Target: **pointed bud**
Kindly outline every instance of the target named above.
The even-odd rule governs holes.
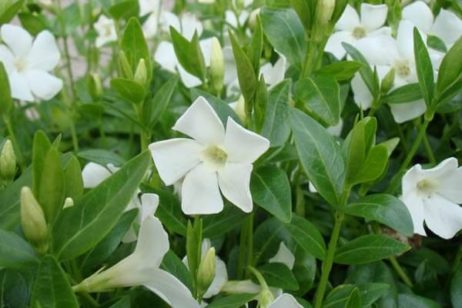
[[[133,77],[133,72],[125,52],[121,51],[120,51],[118,59],[120,73],[122,77],[131,80],[133,80],[134,76]]]
[[[329,23],[330,21],[336,5],[335,0],[321,0],[318,2],[317,9],[317,20],[321,25],[325,25]]]
[[[206,254],[202,259],[198,269],[197,276],[197,284],[199,292],[201,296],[206,293],[212,282],[215,277],[216,265],[216,261],[215,248],[211,246],[208,250]]]
[[[9,182],[13,180],[16,174],[16,157],[15,155],[13,146],[11,141],[7,139],[3,146],[2,150],[0,154],[0,178],[5,181]]]
[[[36,249],[40,254],[44,254],[48,249],[48,228],[46,222],[44,213],[41,207],[35,198],[30,188],[28,187],[23,187],[21,191],[20,205],[21,209],[21,223],[24,234],[26,238]]]
[[[88,75],[87,83],[89,91],[90,94],[93,100],[98,100],[100,97],[102,93],[102,85],[101,80],[98,74],[94,73],[90,73],[92,74]]]
[[[64,202],[63,209],[67,208],[72,207],[74,206],[74,202],[72,198],[68,197],[67,197]]]
[[[390,91],[394,84],[395,71],[393,67],[385,76],[382,80],[381,85],[381,89],[382,93],[386,93]]]
[[[213,89],[216,93],[220,93],[223,88],[224,80],[224,70],[225,72],[224,63],[224,57],[222,49],[218,39],[214,37],[212,40],[211,46],[210,67],[210,77],[211,85]]]
[[[230,107],[233,108],[233,109],[243,123],[245,123],[247,118],[246,116],[245,109],[245,100],[243,96],[241,95],[237,101],[233,103],[230,103]]]
[[[147,81],[147,70],[146,63],[144,59],[140,59],[137,66],[134,77],[134,81],[144,87],[146,85]]]
[[[274,297],[271,291],[267,288],[263,288],[259,295],[259,300],[258,298],[259,306],[259,307],[264,308],[268,308],[273,303],[274,299]]]

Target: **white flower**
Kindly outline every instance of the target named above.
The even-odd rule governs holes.
[[[139,4],[140,10],[139,14],[141,17],[148,16],[144,22],[142,26],[143,32],[146,38],[150,38],[154,37],[157,33],[158,28],[159,24],[159,18],[163,15],[161,1],[159,0],[139,0]]]
[[[303,308],[303,307],[292,295],[287,293],[284,293],[280,295],[267,307],[270,308]]]
[[[97,21],[98,22],[94,23],[94,27],[98,35],[96,39],[96,47],[101,47],[106,44],[117,40],[117,35],[115,27],[114,20],[110,19],[103,15],[101,15]]]
[[[419,164],[414,166],[406,172],[402,179],[402,200],[407,207],[411,215],[414,226],[414,232],[421,235],[426,235],[423,224],[425,223],[432,232],[445,239],[452,238],[458,231],[462,229],[462,209],[458,204],[462,203],[462,191],[460,185],[462,182],[462,168],[458,166],[458,161],[454,158],[448,158],[435,167],[430,169],[423,169]]]
[[[333,33],[327,42],[325,50],[333,54],[338,60],[345,56],[346,52],[342,45],[342,41],[354,45],[355,47],[356,43],[367,37],[371,37],[379,35],[390,35],[391,31],[389,27],[383,27],[386,20],[388,9],[386,5],[374,5],[363,3],[361,5],[361,16],[359,16],[355,9],[351,6],[347,5],[341,17],[335,25],[337,32]]]
[[[217,213],[223,210],[223,202],[220,192],[231,202],[245,212],[251,212],[253,205],[249,187],[253,162],[269,148],[269,140],[245,129],[235,122],[232,118],[228,118],[225,130],[221,121],[213,109],[203,97],[199,97],[176,122],[173,129],[189,136],[194,139],[178,138],[153,143],[149,147],[160,177],[166,185],[171,185],[178,181],[183,179],[182,192],[182,211],[188,215]]]
[[[156,217],[149,217],[142,222],[139,238],[137,244],[133,253],[113,266],[105,270],[97,272],[73,287],[73,291],[96,292],[103,292],[115,288],[134,286],[142,285],[155,293],[173,307],[183,308],[196,307],[200,306],[193,298],[189,289],[185,286],[174,276],[168,272],[160,269],[159,267],[164,256],[169,251],[169,245],[168,236],[161,223]]]
[[[281,242],[279,246],[279,248],[276,254],[271,258],[269,260],[270,263],[281,263],[285,265],[291,270],[292,270],[295,262],[295,257],[292,252],[291,252],[284,243],[285,242]]]
[[[49,73],[58,65],[60,58],[60,53],[54,36],[48,31],[41,31],[34,41],[32,37],[29,33],[20,27],[6,24],[1,27],[1,38],[6,45],[0,43],[0,62],[2,62],[7,72],[11,90],[12,97],[16,99],[25,101],[48,100],[55,96],[62,89],[63,85],[62,80],[57,78]]]
[[[393,68],[395,71],[393,89],[410,83],[414,83],[418,82],[414,55],[413,38],[413,33],[414,25],[406,20],[400,21],[396,40],[389,36],[382,36],[372,37],[357,43],[357,48],[364,56],[369,63],[376,67],[380,80]],[[395,121],[401,123],[415,118],[423,114],[426,110],[425,100],[421,99],[410,103],[391,104],[390,108]],[[370,108],[372,101],[372,95],[359,74],[356,74],[351,83],[352,89],[354,93],[355,102],[364,110]],[[432,57],[433,51],[429,49],[430,57],[437,62],[437,56]],[[434,63],[435,75],[436,73],[436,66]],[[424,41],[427,38],[423,35]]]
[[[283,80],[287,69],[287,62],[286,58],[282,55],[281,54],[279,58],[274,64],[274,65],[269,62],[261,66],[260,71],[260,75],[264,76],[265,83],[271,87],[277,84]]]

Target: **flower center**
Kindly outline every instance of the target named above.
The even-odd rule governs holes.
[[[219,168],[223,166],[226,162],[228,156],[226,152],[221,148],[215,145],[212,145],[208,147],[203,151],[203,161],[206,163],[210,164],[211,166],[215,168]]]
[[[366,36],[366,30],[362,27],[359,26],[354,28],[352,33],[353,35],[356,39],[360,39]]]
[[[417,190],[422,194],[429,198],[431,194],[432,194],[436,191],[438,186],[437,183],[428,179],[423,179],[418,182],[416,186],[417,186]]]
[[[108,37],[111,36],[113,29],[112,24],[108,24],[104,26],[104,36]]]
[[[18,72],[23,72],[25,70],[27,66],[27,62],[22,58],[18,58],[14,61],[14,65]]]
[[[405,78],[409,76],[411,72],[411,69],[409,65],[409,61],[405,60],[399,60],[397,61],[396,61],[395,65],[394,65],[396,73],[402,78]]]

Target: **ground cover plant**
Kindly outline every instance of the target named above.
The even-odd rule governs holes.
[[[4,0],[0,1],[0,307],[261,307],[281,308],[314,307],[462,307],[462,167],[458,167],[462,157],[462,7],[460,1],[338,0],[163,0]]]

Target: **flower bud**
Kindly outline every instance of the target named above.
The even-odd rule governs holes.
[[[72,198],[68,197],[67,197],[64,202],[63,209],[67,208],[72,207],[74,206],[74,202]]]
[[[5,181],[9,182],[13,180],[16,173],[16,157],[15,155],[13,146],[11,141],[7,139],[3,146],[2,150],[0,154],[0,178]]]
[[[251,29],[254,30],[256,26],[258,21],[257,18],[259,17],[261,10],[259,7],[251,12],[248,20],[248,24]]]
[[[330,21],[336,5],[335,0],[321,0],[318,2],[317,11],[317,20],[321,25],[325,25],[329,23]]]
[[[87,83],[89,91],[90,94],[93,100],[98,100],[101,95],[103,91],[102,89],[102,85],[101,80],[99,75],[95,73],[90,73],[92,74],[88,75]]]
[[[258,298],[259,303],[259,307],[264,308],[268,308],[273,302],[274,301],[274,297],[270,290],[267,288],[263,288],[259,295],[259,300]]]
[[[213,89],[216,93],[220,93],[223,88],[224,80],[224,74],[225,70],[224,65],[224,57],[222,49],[218,39],[214,37],[212,40],[211,46],[210,67],[210,77],[211,85]]]
[[[133,72],[127,57],[125,53],[122,50],[119,54],[118,61],[120,73],[122,77],[128,79],[132,80],[133,78]]]
[[[388,93],[386,92],[390,91],[394,84],[395,70],[392,68],[385,76],[382,80],[381,85],[381,91],[384,93]]]
[[[205,294],[214,279],[215,275],[216,267],[216,262],[215,247],[210,247],[202,259],[197,272],[197,284],[199,292],[201,295]]]
[[[137,66],[134,77],[134,81],[144,87],[146,85],[147,81],[147,70],[146,63],[144,59],[140,59]]]
[[[44,254],[48,249],[48,229],[43,210],[35,198],[30,188],[28,187],[23,187],[21,190],[20,206],[21,210],[21,223],[24,234],[26,238],[36,249],[40,254]]]

